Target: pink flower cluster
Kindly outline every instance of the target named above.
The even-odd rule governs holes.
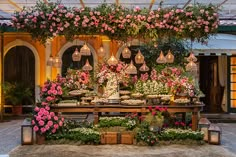
[[[51,81],[49,80],[45,82],[41,90],[40,97],[41,95],[42,105],[50,105],[58,102],[59,101],[61,96],[62,96],[63,92],[61,85],[61,81],[60,83],[57,79],[57,81]]]
[[[126,74],[125,70],[127,67],[127,65],[123,62],[119,61],[119,63],[115,66],[110,66],[106,63],[105,63],[100,66],[99,74],[98,72],[96,79],[97,77],[97,81],[99,85],[104,85],[108,79],[109,73],[113,73],[112,72],[116,74],[117,79],[119,83],[121,83],[125,86],[127,86],[129,82],[130,76],[129,74]]]
[[[59,116],[55,115],[55,113],[50,111],[50,107],[47,105],[43,105],[39,106],[36,106],[34,110],[34,115],[32,120],[31,123],[35,132],[39,132],[40,134],[51,133],[55,133],[63,124],[64,120],[63,116],[62,118],[57,117]]]
[[[119,39],[122,35],[127,37],[130,36],[135,36],[139,33],[150,38],[152,37],[156,37],[158,32],[168,33],[184,37],[194,37],[198,39],[203,37],[207,37],[209,33],[214,33],[218,26],[218,15],[214,6],[197,6],[193,7],[189,6],[184,9],[173,8],[171,9],[164,9],[160,8],[151,11],[143,10],[136,6],[133,10],[121,6],[113,5],[99,6],[93,9],[87,8],[68,8],[60,4],[55,4],[48,6],[49,5],[39,3],[30,8],[25,8],[21,11],[16,13],[12,18],[13,26],[20,30],[27,31],[38,37],[42,37],[43,34],[48,37],[54,37],[60,34],[70,35],[83,34],[105,34],[111,37]],[[41,30],[40,34],[35,33],[35,29]]]

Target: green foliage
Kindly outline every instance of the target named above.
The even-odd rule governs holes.
[[[129,130],[133,130],[137,125],[136,120],[128,119],[130,118],[120,117],[101,117],[99,121],[98,127],[102,128],[103,127],[110,127],[119,126],[126,127],[128,131]]]
[[[76,128],[74,129],[73,129],[66,133],[59,133],[53,134],[49,136],[47,136],[47,139],[50,140],[69,139],[68,140],[80,141],[84,143],[91,143],[91,142],[95,144],[99,144],[100,142],[100,133],[90,128]]]
[[[12,83],[6,82],[3,86],[4,98],[5,98],[7,102],[8,101],[12,103],[12,105],[22,105],[23,100],[28,99],[26,100],[32,101],[32,97],[31,99],[32,93],[31,88],[27,87],[24,83],[20,83],[18,82]]]
[[[201,132],[189,130],[177,129],[167,129],[165,130],[158,135],[158,139],[161,140],[167,141],[174,140],[188,140],[186,139],[196,140],[198,141],[203,140],[204,134]]]

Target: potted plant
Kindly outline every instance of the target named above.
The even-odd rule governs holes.
[[[22,104],[23,100],[28,99],[28,100],[32,101],[32,97],[31,99],[32,94],[31,89],[24,84],[22,83],[17,82],[13,83],[6,82],[3,87],[4,96],[5,100],[13,105],[12,112],[15,115],[21,115],[22,113]]]

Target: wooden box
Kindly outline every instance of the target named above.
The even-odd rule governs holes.
[[[125,132],[121,133],[121,144],[133,144],[134,136],[132,132]]]
[[[101,135],[101,144],[117,144],[118,138],[117,132],[103,132]]]

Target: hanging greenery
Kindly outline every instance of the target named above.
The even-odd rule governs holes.
[[[73,39],[73,36],[78,35],[107,35],[109,38],[119,40],[127,40],[127,38],[134,38],[138,36],[147,39],[166,38],[164,37],[174,36],[178,38],[191,38],[203,42],[211,35],[215,33],[218,27],[218,19],[217,8],[212,5],[202,6],[204,5],[199,5],[189,6],[184,9],[180,9],[175,7],[171,8],[160,8],[151,11],[137,7],[130,9],[120,5],[112,5],[102,4],[95,8],[75,8],[77,7],[69,8],[61,4],[55,3],[46,4],[40,1],[34,6],[29,8],[24,7],[22,11],[15,13],[12,19],[13,25],[16,28],[20,31],[29,32],[34,39],[38,39],[41,43],[45,43],[47,39],[60,35],[64,35],[68,39]]]

